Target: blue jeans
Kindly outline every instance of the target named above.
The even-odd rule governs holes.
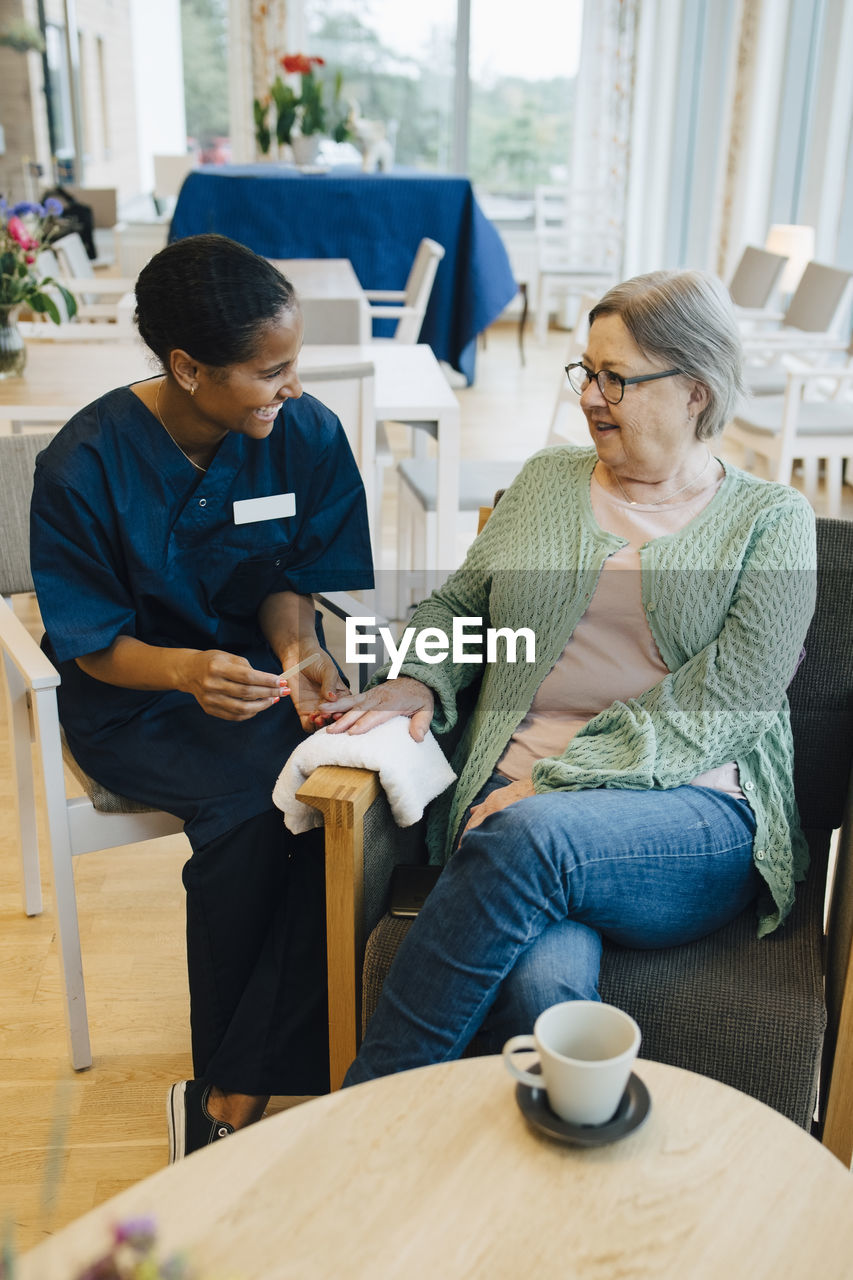
[[[756,895],[761,881],[751,859],[755,820],[747,803],[712,789],[687,785],[667,791],[596,790],[548,793],[521,800],[492,815],[464,836],[398,951],[358,1055],[345,1077],[345,1085],[460,1056],[481,1027],[495,1050],[512,1034],[530,1032],[541,1009],[567,999],[597,999],[602,937],[632,948],[659,948],[687,943],[718,929],[741,912]],[[505,781],[493,775],[474,803]]]

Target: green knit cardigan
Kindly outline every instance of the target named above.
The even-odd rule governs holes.
[[[641,548],[642,601],[651,632],[670,674],[639,697],[613,703],[584,726],[560,755],[538,761],[533,770],[535,792],[596,788],[667,789],[683,785],[705,771],[735,760],[742,788],[755,816],[754,862],[766,886],[759,900],[759,937],[772,931],[785,919],[808,864],[807,846],[799,826],[792,779],[793,750],[786,689],[795,669],[815,602],[815,515],[798,492],[727,466],[724,481],[707,507],[681,531],[654,539]],[[534,629],[536,661],[526,664],[521,644],[517,662],[405,662],[400,672],[427,684],[436,694],[434,733],[462,732],[452,757],[459,781],[431,806],[428,834],[431,861],[446,862],[462,815],[492,771],[588,606],[605,560],[626,541],[601,529],[593,514],[589,487],[596,456],[594,449],[559,446],[534,455],[505,494],[461,567],[415,611],[413,626],[451,633],[453,617],[482,618],[482,626]],[[465,687],[481,680],[473,711],[466,710]]]

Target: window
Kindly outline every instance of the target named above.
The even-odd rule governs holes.
[[[395,163],[438,172],[466,170],[475,182],[493,191],[512,195],[531,194],[536,183],[565,180],[571,147],[574,83],[579,58],[582,0],[525,0],[522,21],[517,0],[433,0],[430,5],[399,4],[399,0],[303,0],[305,48],[298,51],[326,58],[328,76],[342,72],[344,97],[356,101],[362,117],[384,121],[395,144]],[[457,83],[457,49],[470,49],[463,86]],[[462,128],[454,118],[458,103],[467,104]]]
[[[184,92],[187,132],[190,145],[196,149],[202,162],[222,162],[230,159],[227,43],[228,39],[228,0],[181,0],[181,19]]]
[[[339,70],[343,78],[342,97],[356,103],[361,117],[382,121],[395,149],[395,163],[421,169],[447,171],[452,167],[452,119],[457,0],[432,0],[428,7],[400,4],[398,0],[304,0],[305,49],[290,51],[323,57],[327,65],[325,77],[331,80]]]
[[[47,76],[46,92],[51,151],[59,161],[72,162],[73,171],[74,141],[71,107],[71,94],[66,54],[65,29],[49,22],[45,28]]]
[[[473,182],[493,193],[512,196],[531,195],[537,183],[567,182],[571,146],[575,80],[579,61],[582,0],[524,0],[523,8],[514,0],[472,0],[469,69],[470,96],[468,170]]]

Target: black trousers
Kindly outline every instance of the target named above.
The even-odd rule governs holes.
[[[195,850],[182,871],[187,895],[187,941],[194,1076],[227,1091],[249,1094],[318,1094],[329,1090],[327,979],[325,937],[325,895],[322,828],[295,837],[285,829],[281,813],[273,808]]]

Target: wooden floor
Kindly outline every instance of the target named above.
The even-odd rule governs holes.
[[[119,851],[88,855],[76,861],[76,879],[94,1061],[92,1069],[75,1074],[68,1065],[48,876],[44,876],[45,910],[40,917],[26,919],[21,907],[5,719],[0,730],[0,1244],[5,1220],[11,1225],[17,1247],[22,1250],[108,1197],[166,1164],[165,1096],[168,1085],[191,1074],[180,871],[189,849],[183,836]],[[494,327],[479,355],[476,386],[461,392],[463,454],[467,457],[524,457],[543,442],[567,344],[567,335],[552,331],[544,348],[529,343],[527,368],[520,367],[513,328]],[[853,490],[845,490],[845,516],[853,519]],[[39,628],[34,608],[24,600],[34,632]],[[584,440],[583,423],[577,421],[578,439]],[[383,525],[389,533],[391,505]]]

